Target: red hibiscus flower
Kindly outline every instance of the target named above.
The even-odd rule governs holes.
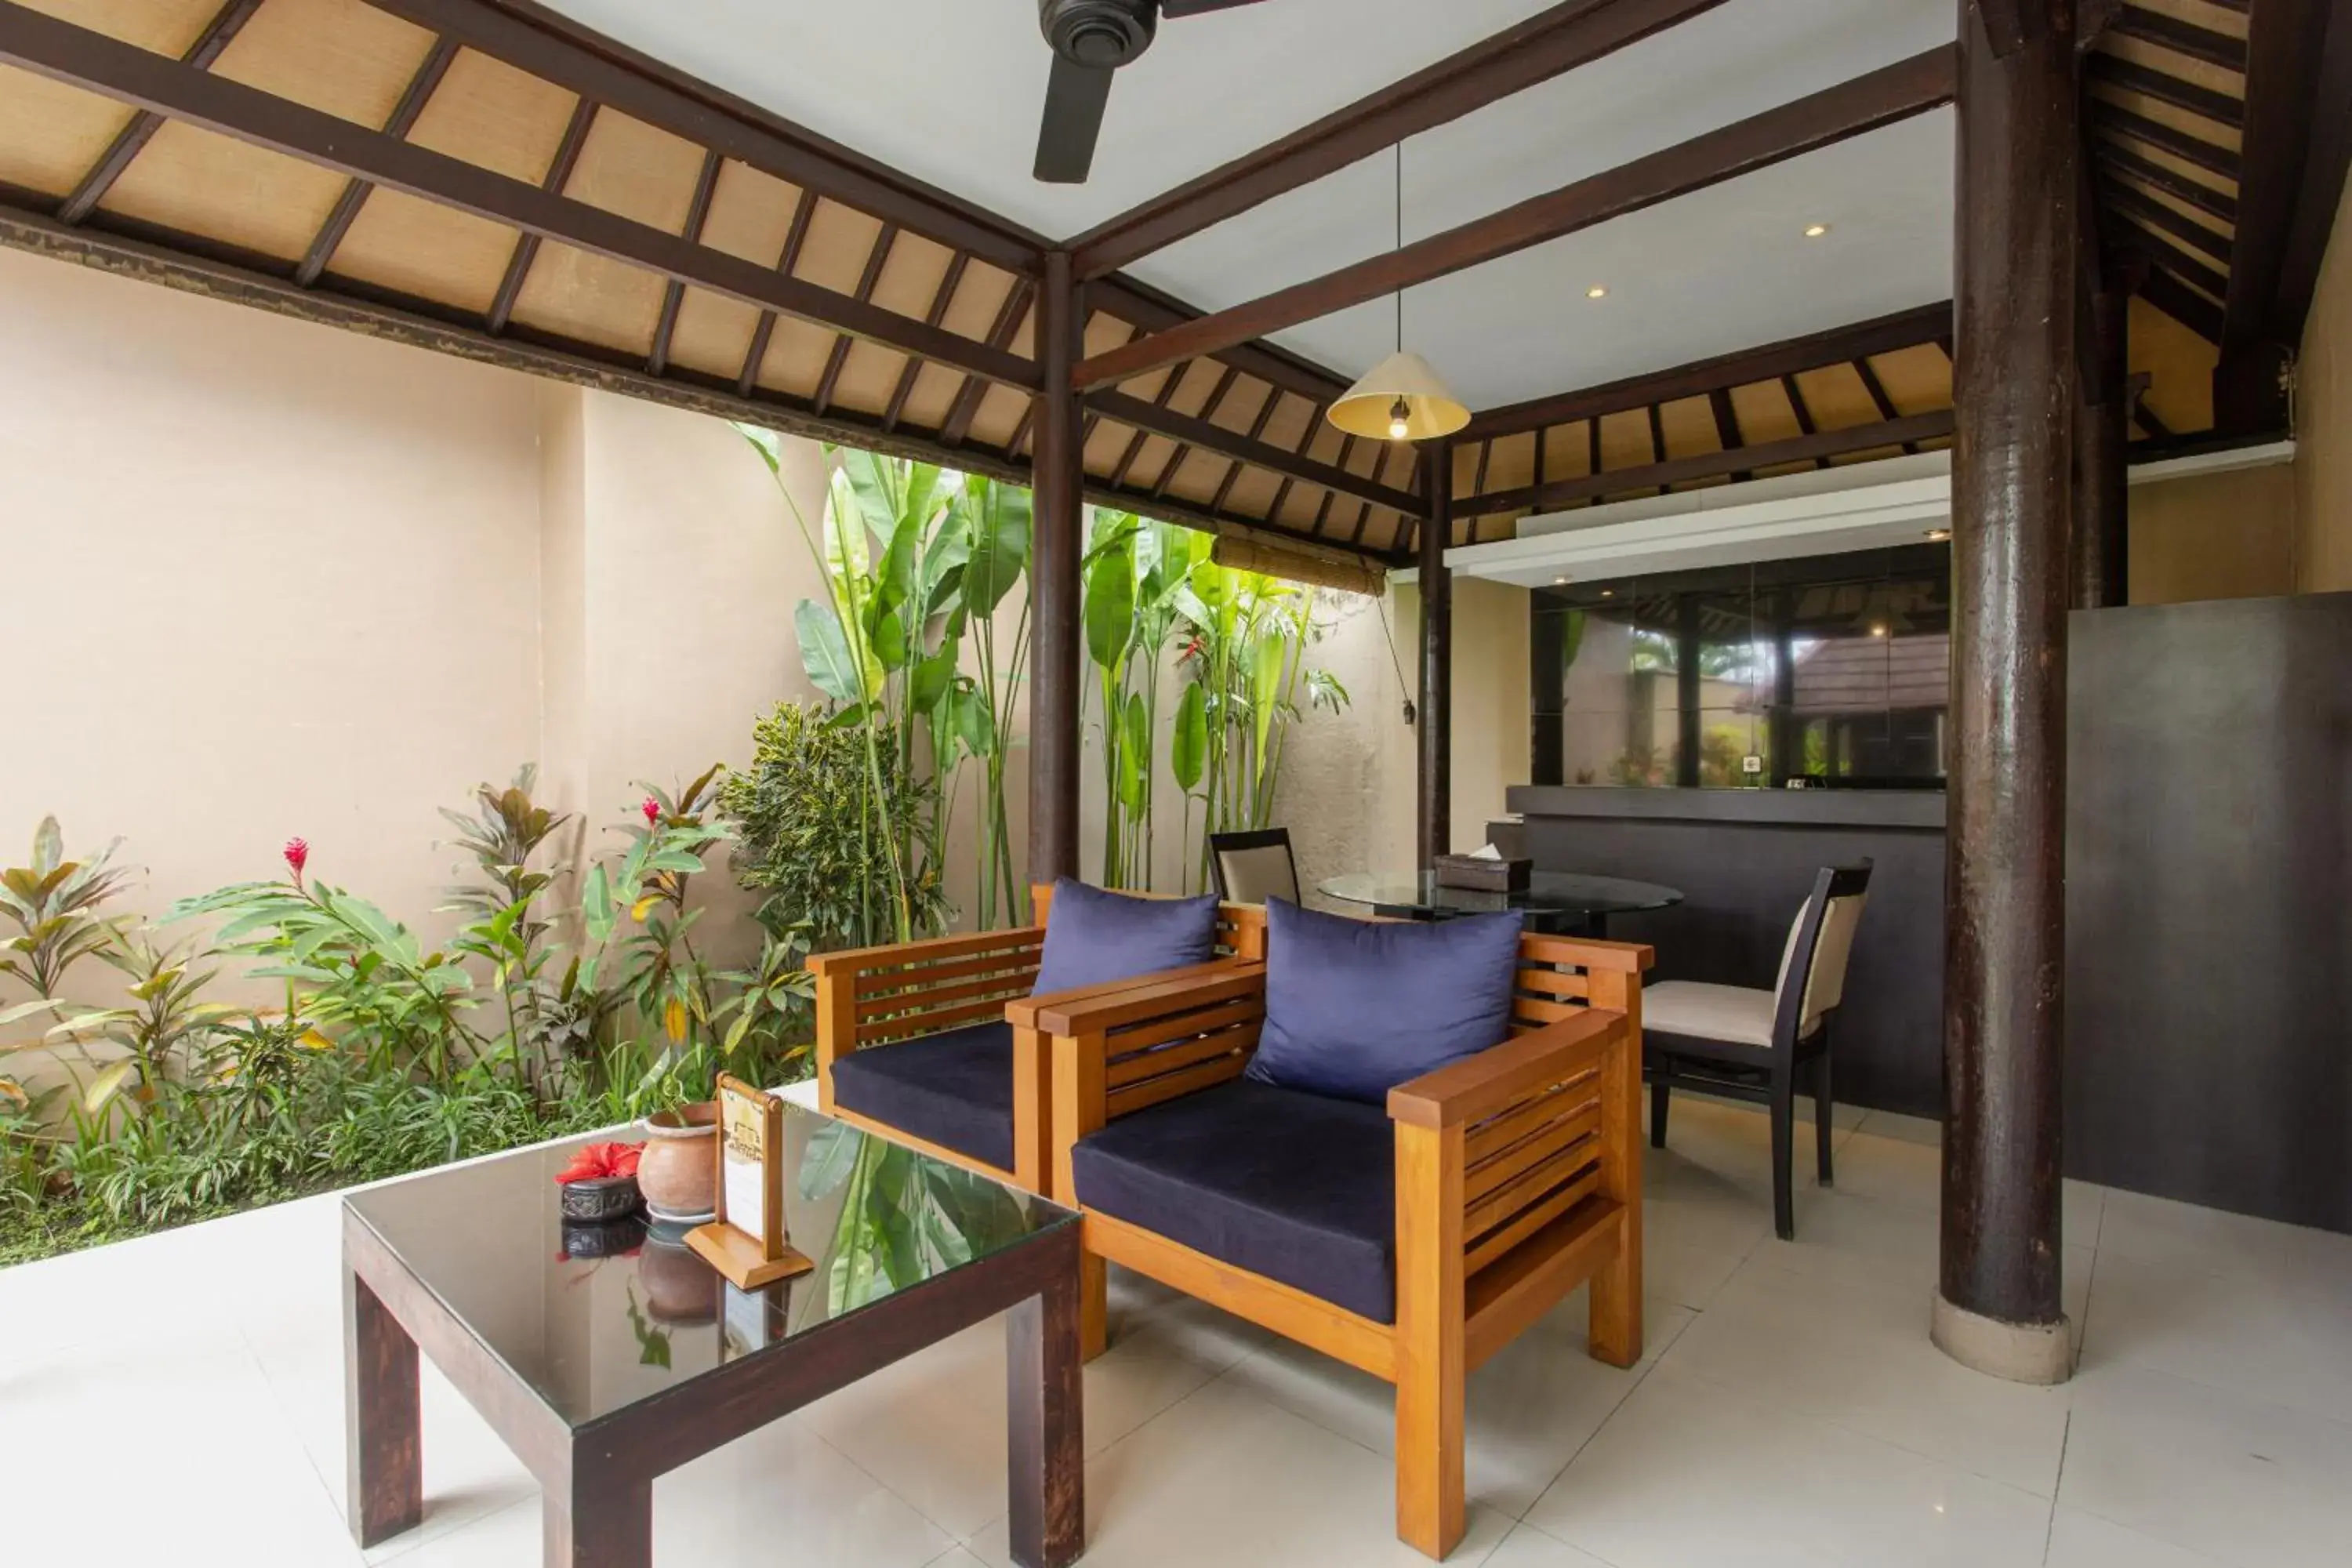
[[[585,1145],[576,1151],[571,1161],[555,1179],[559,1185],[576,1181],[633,1176],[636,1174],[644,1145],[640,1143],[604,1142]]]

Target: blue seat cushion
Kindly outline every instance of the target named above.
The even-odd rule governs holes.
[[[1192,899],[1154,899],[1114,892],[1065,878],[1054,883],[1034,995],[1100,985],[1208,962],[1214,958],[1218,901],[1213,895]]]
[[[862,1048],[836,1060],[832,1069],[835,1103],[869,1120],[1003,1170],[1013,1168],[1014,1138],[1013,1035],[1010,1026],[1000,1020],[980,1023],[919,1038]]]
[[[1114,1121],[1073,1146],[1072,1167],[1076,1196],[1086,1207],[1132,1224],[1237,1268],[1283,1283],[1383,1324],[1394,1321],[1394,1144],[1391,1122],[1378,1108],[1241,1079],[1184,1096]]]
[[[1390,1089],[1500,1043],[1508,1035],[1522,920],[1517,911],[1479,914],[1433,923],[1373,923],[1305,910],[1276,900],[1268,903],[1265,1026],[1247,1075],[1253,1079],[1301,1091],[1381,1105]]]

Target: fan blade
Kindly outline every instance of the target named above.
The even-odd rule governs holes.
[[[1080,65],[1056,56],[1052,68],[1033,176],[1044,183],[1084,184],[1088,175],[1114,73],[1112,69]]]
[[[1259,3],[1259,0],[1161,0],[1160,15],[1164,19],[1171,19],[1213,12]]]

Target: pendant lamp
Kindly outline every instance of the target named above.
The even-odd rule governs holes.
[[[1379,440],[1416,441],[1452,434],[1468,425],[1470,413],[1424,358],[1403,348],[1402,289],[1396,295],[1396,351],[1352,385],[1328,411],[1328,423],[1349,435]],[[1402,142],[1397,147],[1396,216],[1396,248],[1402,249]]]

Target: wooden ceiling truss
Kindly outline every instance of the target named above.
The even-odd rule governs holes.
[[[1048,240],[571,23],[529,0],[0,0],[0,242],[396,341],[815,437],[1028,480]],[[1426,454],[1342,436],[1324,419],[1343,378],[1266,342],[1268,334],[1761,168],[1951,101],[1952,50],[1939,47],[1349,268],[1205,317],[1119,271],[1132,261],[1438,125],[1704,14],[1722,0],[1569,0],[1068,242],[1068,268],[1084,288],[1076,369],[1087,498],[1241,536],[1392,563],[1410,557],[1432,478]],[[2241,363],[2263,363],[2301,321],[2352,143],[2352,26],[2326,0],[2084,0],[2100,23],[2086,61],[2095,182],[2107,237],[2146,261],[2146,300]],[[1943,305],[1484,415],[1449,447],[1455,538],[1495,537],[1520,513],[1933,448],[1950,439],[1950,307]],[[2033,26],[2034,5],[1983,0],[1993,26]]]

